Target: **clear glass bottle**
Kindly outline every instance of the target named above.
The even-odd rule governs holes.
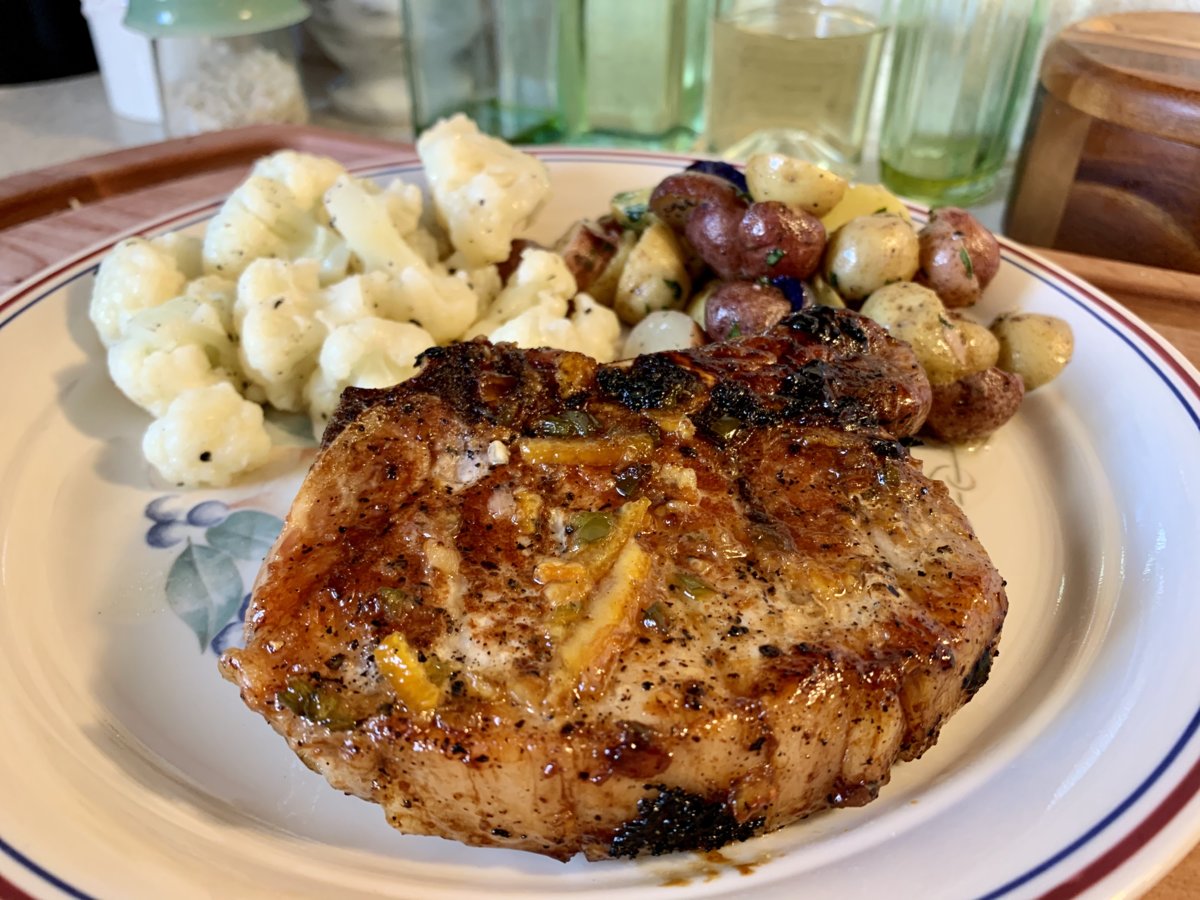
[[[901,0],[895,27],[895,41],[880,143],[880,165],[884,183],[899,194],[932,203],[970,204],[989,194],[1008,153],[1011,135],[1025,101],[1045,16],[1046,0]]]
[[[693,147],[702,129],[711,0],[403,0],[414,130],[418,132],[454,111],[470,114],[484,131],[518,142],[561,141],[684,149]]]
[[[308,120],[308,111],[298,72],[295,26],[309,16],[307,4],[297,0],[130,0],[125,25],[153,38],[155,61],[167,132],[174,137],[253,124],[300,123]]]
[[[559,61],[564,90],[576,90],[575,114],[567,116],[569,138],[575,142],[656,147],[677,150],[692,149],[703,131],[712,0],[579,0],[575,33],[579,46],[563,48],[583,63],[576,67],[569,58]],[[576,85],[569,84],[570,75],[579,77]]]
[[[404,0],[403,8],[414,133],[418,133],[441,118],[460,111],[472,117],[483,131],[520,144],[561,140],[566,134],[565,115],[569,112],[560,101],[559,46],[575,0]]]
[[[891,3],[887,0],[855,0],[845,3],[815,0],[722,0],[717,10],[712,37],[712,61],[707,134],[708,148],[732,158],[744,158],[756,152],[779,152],[806,158],[853,178],[860,163],[879,64],[887,34]]]

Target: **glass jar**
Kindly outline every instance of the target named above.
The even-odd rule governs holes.
[[[460,111],[469,114],[484,131],[518,143],[561,142],[691,149],[702,129],[711,0],[403,0],[414,131],[419,132],[441,118]]]
[[[330,100],[337,111],[355,120],[375,124],[408,124],[410,116],[400,4],[395,0],[309,0],[313,15],[306,25],[306,30],[340,71],[328,88]]]
[[[307,4],[299,0],[131,0],[125,22],[128,27],[153,37],[155,64],[167,133],[175,137],[254,124],[302,123],[308,120],[308,111],[297,67],[297,45],[294,27],[309,15]]]
[[[1050,45],[1042,62],[1036,97],[1005,218],[1005,233],[1022,243],[1200,274],[1200,73],[1200,16],[1194,12],[1127,12],[1083,20],[1062,31]]]
[[[864,138],[890,18],[891,0],[731,0],[720,0],[713,26],[707,138],[708,149],[736,159],[762,152],[782,153],[808,159],[848,177],[855,177],[862,158]]]

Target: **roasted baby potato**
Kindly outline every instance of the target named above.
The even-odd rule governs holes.
[[[951,443],[964,443],[983,439],[1007,422],[1017,411],[1024,395],[1025,389],[1020,376],[992,367],[947,384],[933,385],[931,409],[923,428],[936,438]]]
[[[651,192],[649,206],[654,215],[678,232],[683,233],[694,211],[702,205],[726,210],[731,217],[735,213],[738,220],[747,207],[747,202],[739,191],[727,180],[717,176],[696,172],[682,172],[665,177]]]
[[[579,220],[555,244],[554,250],[561,255],[574,278],[579,291],[590,292],[590,288],[604,272],[617,253],[617,243],[612,239],[596,224],[585,220]]]
[[[910,343],[932,385],[944,385],[956,381],[968,373],[967,353],[962,332],[958,324],[951,320],[937,295],[929,289],[911,282],[900,282],[880,288],[867,299],[859,312],[882,325],[895,337]]]
[[[819,271],[811,277],[808,282],[812,297],[817,305],[835,308],[846,308],[846,303],[841,296],[825,279]]]
[[[887,284],[911,280],[917,270],[919,245],[916,232],[905,220],[894,214],[885,213],[853,218],[834,232],[825,251],[823,270],[826,279],[846,301],[860,301]]]
[[[615,237],[615,253],[603,270],[591,284],[588,293],[598,302],[611,307],[614,303],[617,286],[633,247],[637,244],[639,235],[632,230],[624,230]]]
[[[954,311],[950,311],[948,317],[957,325],[961,332],[966,355],[965,374],[971,374],[996,366],[1000,351],[1000,343],[994,334],[982,325]]]
[[[764,333],[786,316],[792,309],[791,304],[780,289],[770,285],[749,281],[727,281],[719,284],[707,299],[705,310],[705,330],[712,340],[722,340],[741,336]]]
[[[824,216],[836,206],[846,192],[847,182],[840,177],[810,162],[778,154],[755,154],[746,162],[745,173],[750,195],[754,201],[776,201],[818,217]]]
[[[690,211],[684,230],[686,242],[700,259],[712,269],[722,279],[737,279],[741,270],[742,250],[739,234],[744,209],[716,204],[703,204]]]
[[[1000,259],[999,243],[993,235],[969,213],[959,208],[945,207],[931,212],[929,221],[919,234],[920,255],[918,272],[915,280],[933,289],[949,309],[973,305],[998,271]]]
[[[742,254],[739,277],[752,279],[780,277],[807,278],[817,269],[826,246],[826,231],[818,218],[802,210],[793,209],[778,201],[766,201],[753,203],[742,218],[739,231]]]
[[[621,227],[640,231],[649,225],[649,203],[652,189],[648,188],[620,192],[611,199],[611,214],[613,218]]]
[[[998,359],[996,363],[1001,369],[1022,376],[1026,390],[1033,390],[1056,378],[1066,366],[1073,353],[1073,334],[1068,323],[1056,317],[1030,313],[1008,313],[997,317],[990,328],[998,343]]]
[[[635,325],[652,311],[681,308],[686,302],[691,290],[691,280],[686,267],[682,249],[671,228],[659,220],[651,224],[640,236],[630,252],[618,281],[613,304],[614,311],[626,324]]]
[[[818,219],[802,211],[791,209],[778,201],[754,204],[736,219],[732,209],[702,204],[691,213],[685,229],[686,238],[704,261],[724,280],[752,279],[785,276],[804,279],[818,267],[825,244],[825,231]]]
[[[847,222],[857,217],[879,213],[893,213],[911,223],[911,217],[907,208],[901,200],[881,185],[871,184],[852,184],[848,188],[839,203],[829,212],[821,217],[826,230],[831,234]]]
[[[631,358],[642,354],[685,349],[699,346],[705,342],[704,334],[700,327],[688,314],[675,310],[660,310],[649,314],[631,330],[624,344],[623,358]]]
[[[687,314],[703,329],[706,323],[706,311],[708,299],[723,282],[716,280],[711,280],[693,295],[686,308]]]

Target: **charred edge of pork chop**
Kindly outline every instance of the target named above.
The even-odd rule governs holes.
[[[602,394],[633,411],[687,407],[689,399],[712,388],[713,396],[699,416],[710,426],[724,417],[758,429],[785,421],[831,419],[844,427],[879,427],[900,438],[917,433],[932,403],[931,388],[909,346],[893,340],[879,324],[853,313],[816,306],[790,315],[765,336],[707,345],[696,349],[636,357],[633,361],[598,367],[593,377]],[[405,385],[405,393],[425,392],[444,398],[469,424],[483,421],[520,428],[546,415],[545,398],[562,393],[556,389],[576,378],[578,391],[564,395],[562,409],[581,408],[588,400],[587,381],[591,374],[576,359],[573,371],[557,371],[565,356],[553,351],[526,351],[507,344],[494,347],[483,340],[428,349],[421,357],[423,369]],[[328,446],[343,429],[374,404],[393,402],[395,389],[347,389],[326,428],[321,446]]]
[[[791,317],[767,335],[605,367],[576,354],[474,342],[428,351],[420,375],[395,389],[347,392],[254,591],[245,650],[226,653],[222,671],[307,763],[340,789],[380,803],[399,829],[566,858],[581,850],[592,858],[710,849],[791,823],[822,808],[865,804],[887,780],[894,761],[917,757],[936,740],[942,722],[986,680],[1006,605],[1002,583],[943,484],[926,479],[895,435],[915,431],[928,407],[929,389],[909,349],[854,313],[815,310]],[[635,495],[649,506],[625,545],[644,557],[632,613],[595,652],[607,655],[594,684],[549,708],[524,698],[561,672],[560,652],[542,628],[555,614],[532,560],[572,562],[550,535],[547,510],[628,510]],[[390,634],[404,635],[422,660],[448,666],[442,697],[432,716],[412,713],[384,685],[371,652]],[[577,440],[653,447],[629,465],[549,465],[526,460],[517,445],[542,435],[547,422],[574,424],[600,435]],[[489,688],[443,649],[473,629],[505,663]],[[537,495],[541,527],[518,537],[514,519],[486,518],[496,497],[521,489]],[[457,596],[431,560],[436,539],[447,541],[463,584]],[[497,441],[514,448],[512,463],[478,471],[478,449]],[[689,588],[678,573],[701,559],[715,560],[711,585]],[[446,458],[475,472],[463,483],[437,471]]]

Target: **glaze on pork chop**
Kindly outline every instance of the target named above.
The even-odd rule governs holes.
[[[391,390],[348,390],[253,592],[245,649],[226,652],[222,671],[304,760],[339,789],[379,803],[399,830],[568,857],[581,850],[590,858],[710,848],[783,826],[825,807],[860,805],[873,798],[897,760],[915,758],[934,743],[943,721],[985,681],[1007,605],[1001,579],[942,483],[925,478],[898,438],[916,431],[929,407],[930,389],[909,348],[854,313],[819,309],[793,314],[765,335],[603,366],[579,354],[471,342],[428,351],[419,375]]]

